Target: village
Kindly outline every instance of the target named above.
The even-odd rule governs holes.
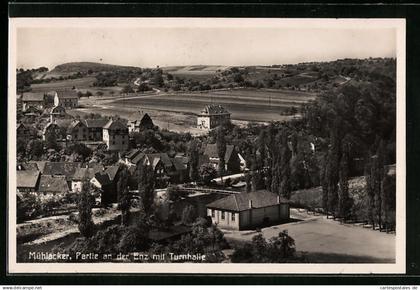
[[[274,92],[257,89],[229,88],[200,92],[201,109],[188,112],[189,119],[195,118],[193,134],[185,130],[176,132],[156,125],[162,123],[155,110],[146,105],[154,98],[179,98],[183,94],[162,92],[162,88],[172,77],[158,68],[153,70],[150,79],[163,78],[162,83],[145,81],[151,87],[150,92],[136,91],[126,85],[115,95],[93,94],[76,86],[51,90],[22,90],[17,97],[16,150],[17,154],[16,187],[18,261],[33,262],[37,251],[70,254],[97,251],[107,260],[109,254],[115,258],[119,253],[133,262],[138,255],[158,255],[169,252],[177,255],[205,253],[209,262],[253,262],[257,261],[286,262],[360,261],[391,262],[395,259],[392,251],[395,235],[395,160],[393,143],[388,138],[393,129],[384,128],[383,137],[372,134],[369,128],[338,130],[333,128],[346,125],[340,119],[320,128],[324,112],[317,109],[317,105],[330,99],[318,99],[306,106],[312,99],[306,98],[298,112],[295,108],[288,118],[267,122],[237,121],[238,114],[227,109],[224,99],[228,93],[232,102],[236,102],[237,93],[244,105],[253,93],[257,99]],[[325,87],[323,94],[352,95],[352,74],[331,88]],[[105,101],[108,110],[97,110],[96,102]],[[290,90],[277,90],[283,98],[294,93]],[[206,94],[220,97],[220,102],[205,98]],[[379,242],[360,245],[361,238]],[[391,60],[374,60],[379,67]],[[137,88],[142,86],[138,78],[131,77]],[[341,115],[351,121],[354,116],[346,112]],[[334,110],[340,111],[342,104],[334,103]],[[246,73],[242,71],[232,68],[235,74]],[[363,143],[363,151],[355,151]],[[55,88],[53,81],[47,87]],[[130,106],[128,111],[118,110]],[[371,184],[384,184],[379,188]]]
[[[83,191],[86,181],[90,184],[91,192],[95,198],[94,208],[117,208],[119,201],[119,183],[125,169],[130,173],[127,185],[133,200],[140,198],[138,187],[139,167],[148,166],[153,172],[155,213],[165,220],[181,221],[185,218],[189,220],[189,225],[198,217],[211,217],[211,221],[221,229],[236,230],[249,229],[289,221],[289,207],[288,200],[268,191],[245,191],[244,174],[249,171],[244,158],[233,145],[226,145],[223,163],[225,168],[222,175],[217,174],[220,165],[217,144],[206,144],[203,151],[193,165],[191,165],[191,156],[185,153],[149,152],[134,145],[133,134],[153,129],[155,125],[149,115],[141,110],[135,113],[130,120],[124,120],[117,117],[104,117],[93,119],[76,118],[66,112],[78,107],[79,98],[75,90],[38,93],[23,93],[21,115],[24,122],[17,123],[17,140],[42,140],[51,148],[47,149],[48,160],[28,160],[17,163],[17,188],[18,220],[24,221],[37,217],[35,211],[24,217],[19,206],[29,195],[36,196],[43,203],[48,204],[41,215],[45,217],[72,213],[77,210],[76,205],[77,195]],[[206,133],[230,122],[230,113],[220,105],[210,104],[197,114],[197,127]],[[102,150],[117,157],[114,163],[105,165],[100,158],[80,158],[75,161],[68,161],[59,152],[77,144],[93,151]],[[158,205],[169,189],[179,191],[183,198],[170,206],[172,210]],[[204,183],[190,178],[191,166],[198,168],[208,168],[210,176]],[[165,239],[170,239],[179,234],[176,230],[172,235],[168,234]],[[193,212],[191,217],[184,217],[189,211]]]

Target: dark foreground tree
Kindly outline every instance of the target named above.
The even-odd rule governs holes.
[[[131,199],[131,195],[128,189],[129,188],[126,188],[120,197],[119,202],[119,207],[121,211],[121,225],[127,226],[129,223],[130,213]]]

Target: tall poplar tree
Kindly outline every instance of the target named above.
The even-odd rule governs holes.
[[[199,154],[196,141],[192,140],[188,149],[189,163],[189,177],[191,181],[197,181],[199,177]]]
[[[128,189],[128,185],[129,173],[127,167],[123,165],[120,165],[121,167],[118,173],[117,190],[117,195],[119,204],[119,208],[121,211],[121,224],[124,225],[128,225],[129,223],[130,205],[131,197]]]
[[[152,166],[144,164],[140,164],[138,167],[139,173],[138,188],[139,194],[141,201],[141,205],[146,215],[150,214],[151,212],[154,201],[154,195],[155,183],[154,172]]]
[[[283,129],[282,136],[281,149],[280,166],[280,174],[279,193],[286,198],[290,198],[291,190],[291,179],[290,160],[292,156],[292,153],[289,147],[288,141],[288,137],[287,132]]]
[[[90,193],[90,183],[85,179],[82,186],[82,190],[79,196],[78,207],[79,217],[79,221],[78,228],[82,236],[87,238],[91,237],[94,233],[94,225],[92,217],[93,196]]]
[[[348,147],[346,144],[344,149],[343,147],[343,152],[340,163],[339,176],[339,191],[338,216],[346,220],[350,218],[351,214],[352,200],[349,195],[349,185],[348,181],[349,177],[349,164],[348,160],[349,158]]]
[[[218,169],[220,178],[221,178],[223,185],[223,176],[225,172],[225,160],[226,148],[226,144],[224,128],[221,125],[218,129],[216,142],[218,155],[219,159]]]

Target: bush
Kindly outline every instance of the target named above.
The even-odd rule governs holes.
[[[202,179],[202,182],[206,185],[210,185],[211,181],[217,176],[217,172],[215,168],[208,164],[205,164],[201,166],[199,170],[199,173]]]
[[[188,225],[194,222],[197,217],[197,214],[195,209],[192,205],[188,205],[183,209],[182,214],[182,223],[186,225]]]
[[[119,250],[124,253],[132,252],[137,251],[142,251],[147,249],[149,245],[149,240],[147,235],[147,231],[142,231],[144,230],[140,227],[136,226],[131,226],[126,229],[126,230],[122,236],[120,241],[118,245]]]

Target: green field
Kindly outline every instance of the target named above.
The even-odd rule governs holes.
[[[298,108],[300,105],[315,98],[315,95],[310,93],[284,90],[266,90],[237,89],[233,90],[226,90],[198,93],[160,94],[145,96],[137,96],[117,99],[108,105],[127,107],[140,107],[146,109],[163,110],[199,114],[205,105],[213,103],[222,105],[232,113],[232,119],[239,120],[268,122],[269,121],[284,120],[286,116],[282,115],[285,109],[292,107]]]

